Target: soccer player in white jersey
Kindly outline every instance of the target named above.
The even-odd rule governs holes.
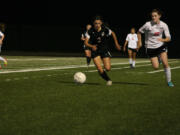
[[[166,77],[167,83],[169,87],[173,87],[174,86],[171,80],[171,70],[168,63],[167,48],[168,47],[164,44],[171,41],[171,37],[168,26],[166,23],[160,20],[161,16],[161,12],[159,10],[155,9],[153,9],[151,13],[152,20],[148,22],[147,22],[139,29],[138,36],[138,47],[140,47],[142,45],[141,34],[145,33],[145,41],[147,53],[150,58],[152,65],[155,68],[153,69],[157,69],[159,68],[158,55],[160,55],[164,68],[165,73]],[[163,33],[165,36],[165,38],[163,38]]]
[[[128,44],[128,50],[129,60],[130,66],[131,68],[135,68],[135,66],[136,54],[138,50],[137,46],[138,38],[136,33],[135,32],[135,28],[131,28],[131,33],[127,35],[126,40],[124,44],[123,50],[125,53],[127,44]]]
[[[5,25],[4,24],[0,24],[0,30],[1,28],[0,33],[0,52],[1,54],[1,50],[4,38],[5,37],[3,32],[1,31],[4,31],[5,27]],[[5,66],[7,66],[7,60],[4,58],[0,56],[0,61],[3,61]],[[0,68],[1,70],[1,66],[0,64]]]

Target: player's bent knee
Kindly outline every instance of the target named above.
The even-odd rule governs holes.
[[[110,71],[111,69],[111,67],[105,68],[107,70],[105,71]]]
[[[153,68],[156,70],[160,69],[159,68],[159,66],[154,66]]]

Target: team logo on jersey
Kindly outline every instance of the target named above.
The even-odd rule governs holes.
[[[160,32],[156,32],[155,31],[154,36],[159,36],[160,34]]]

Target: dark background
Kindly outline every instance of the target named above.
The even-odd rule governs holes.
[[[179,9],[174,7],[176,4],[171,5],[169,1],[168,3],[163,2],[159,4],[154,1],[146,1],[138,3],[137,1],[130,1],[124,2],[116,1],[92,2],[94,1],[73,2],[71,1],[55,3],[52,1],[37,3],[37,1],[32,1],[20,2],[16,2],[6,3],[1,4],[0,22],[4,22],[6,25],[6,37],[3,48],[4,53],[15,51],[22,52],[48,52],[69,53],[76,52],[81,53],[83,52],[82,45],[80,38],[81,33],[87,23],[91,23],[92,17],[96,15],[102,15],[105,21],[109,24],[110,28],[116,32],[120,45],[123,45],[125,40],[126,35],[128,34],[131,27],[136,27],[137,29],[142,26],[145,22],[150,20],[149,14],[153,8],[160,8],[163,12],[162,20],[168,24],[172,37],[172,41],[168,44],[169,48],[169,57],[175,58],[180,57],[179,50],[180,52],[180,36],[179,32],[180,28],[180,23],[178,15],[179,13]],[[141,56],[145,56],[144,49],[141,49]],[[112,52],[117,52],[112,46],[111,48]]]

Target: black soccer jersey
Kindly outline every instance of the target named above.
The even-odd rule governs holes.
[[[86,37],[89,38],[89,42],[90,41],[92,45],[97,45],[98,50],[101,51],[108,50],[108,43],[109,37],[110,37],[112,32],[109,28],[105,27],[102,27],[101,31],[99,31],[99,32],[94,29],[95,28],[91,28],[86,34]]]

